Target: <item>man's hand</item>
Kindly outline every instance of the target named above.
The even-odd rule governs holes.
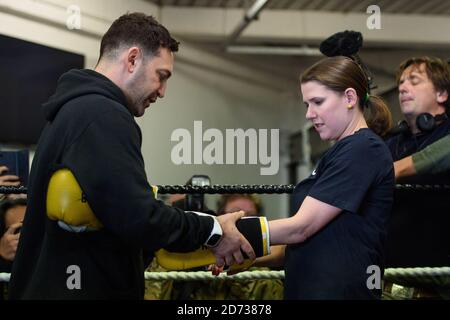
[[[416,169],[411,155],[400,160],[394,162],[395,179],[397,180],[398,179],[404,177],[411,176],[416,174]]]
[[[4,258],[4,259],[8,261],[12,261],[14,260],[18,244],[20,233],[15,233],[17,229],[21,227],[23,223],[19,222],[11,225],[0,239],[0,256]]]
[[[245,238],[238,230],[236,226],[236,221],[243,217],[245,214],[244,210],[223,215],[217,217],[223,231],[223,235],[221,240],[217,246],[211,249],[216,257],[216,264],[220,267],[226,265],[230,266],[236,263],[241,264],[244,260],[241,250],[247,255],[249,259],[253,261],[256,257],[253,249],[249,242]]]
[[[19,177],[15,175],[2,175],[7,172],[8,172],[8,168],[5,166],[0,166],[0,186],[19,186],[20,184]]]

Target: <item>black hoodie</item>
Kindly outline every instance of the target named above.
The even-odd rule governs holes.
[[[126,106],[126,99],[121,89],[103,75],[91,70],[70,70],[59,79],[56,92],[43,107],[48,122],[41,135],[33,161],[28,188],[28,206],[13,268],[10,286],[10,299],[114,299],[121,298],[142,299],[144,294],[143,261],[143,250],[154,251],[160,248],[185,252],[198,248],[207,238],[213,226],[212,219],[166,206],[155,198],[147,181],[141,150],[141,132],[132,115]],[[65,231],[46,217],[46,192],[49,180],[53,172],[62,166],[70,169],[77,179],[94,213],[104,226],[102,230],[93,232],[75,233]],[[81,288],[73,287],[77,282],[76,275],[80,275]]]

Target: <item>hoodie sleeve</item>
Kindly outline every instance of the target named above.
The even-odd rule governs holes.
[[[208,217],[203,217],[168,206],[155,199],[146,177],[144,163],[140,149],[141,142],[140,131],[131,115],[118,109],[103,114],[94,120],[73,143],[65,154],[63,162],[74,174],[80,184],[95,215],[101,221],[105,228],[131,244],[153,251],[163,248],[174,251],[187,252],[196,249],[203,244],[206,240],[213,226],[213,220]]]

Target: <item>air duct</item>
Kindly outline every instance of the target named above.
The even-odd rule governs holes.
[[[243,31],[252,21],[257,19],[260,12],[264,7],[268,4],[269,0],[256,0],[252,7],[248,10],[244,16],[244,18],[231,34],[228,39],[226,44],[228,45],[234,42],[240,35]]]

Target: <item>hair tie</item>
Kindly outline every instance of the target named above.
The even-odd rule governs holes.
[[[366,93],[364,100],[364,105],[368,107],[368,104],[370,96],[369,93]]]

